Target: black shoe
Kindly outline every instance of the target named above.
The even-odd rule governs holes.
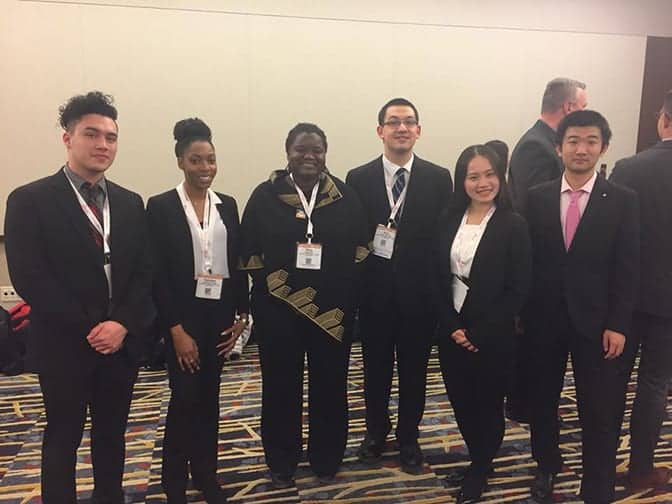
[[[469,469],[465,474],[461,486],[456,502],[459,504],[466,504],[478,502],[487,484],[488,473],[474,471]]]
[[[385,440],[378,441],[374,439],[367,434],[357,450],[357,455],[360,461],[368,464],[378,462],[380,459],[385,446]]]
[[[537,468],[531,487],[531,495],[534,500],[541,503],[550,502],[552,498],[553,491],[556,475],[555,473],[549,473]]]
[[[224,492],[218,484],[206,486],[202,491],[205,500],[207,504],[224,504],[228,501]]]
[[[412,444],[402,444],[400,447],[400,462],[402,471],[411,474],[418,474],[422,473],[424,469],[423,465],[424,461],[424,457],[417,440]]]
[[[324,485],[332,483],[335,479],[336,475],[336,473],[328,473],[326,474],[316,474],[316,476],[320,484]]]
[[[286,489],[295,486],[294,476],[271,472],[271,476],[272,484],[275,489]]]
[[[457,487],[461,485],[467,471],[469,467],[465,466],[459,467],[451,468],[445,476],[443,481],[445,486],[450,487]]]

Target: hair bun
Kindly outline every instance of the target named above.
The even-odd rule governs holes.
[[[189,118],[178,121],[175,125],[173,131],[174,139],[178,142],[191,138],[202,138],[211,141],[211,131],[207,124],[198,118]]]

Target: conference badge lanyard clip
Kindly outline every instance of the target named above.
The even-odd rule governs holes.
[[[386,183],[387,194],[391,210],[387,225],[379,224],[376,229],[373,240],[373,254],[386,259],[390,259],[393,254],[397,230],[393,227],[394,221],[405,199],[408,186],[407,183],[395,203],[394,203],[391,186]]]
[[[311,193],[310,203],[308,202],[303,192],[296,184],[292,175],[290,174],[304,211],[307,220],[306,243],[297,243],[296,265],[296,269],[321,270],[322,244],[312,243],[313,233],[312,213],[315,207],[319,185],[319,181],[315,183]]]
[[[68,176],[68,179],[82,209],[91,224],[103,239],[104,267],[104,271],[108,286],[108,295],[110,300],[112,296],[111,257],[110,240],[110,212],[109,197],[104,197],[103,210],[103,220],[102,227],[100,222]]]
[[[212,274],[212,265],[213,259],[212,252],[214,237],[214,224],[212,217],[214,210],[216,213],[216,207],[209,191],[208,198],[205,207],[203,227],[201,226],[193,206],[186,193],[181,183],[177,190],[185,210],[186,218],[190,221],[190,228],[196,231],[196,236],[191,239],[198,239],[200,244],[201,257],[201,261],[195,261],[196,281],[196,286],[195,297],[203,299],[219,300],[221,297],[224,275],[218,274]]]

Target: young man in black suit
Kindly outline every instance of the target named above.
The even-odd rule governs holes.
[[[595,172],[595,166],[608,146],[611,134],[607,121],[598,112],[583,110],[568,115],[558,126],[559,148],[565,169],[562,177],[530,189],[526,211],[533,252],[533,286],[526,312],[526,323],[536,337],[529,341],[534,382],[531,387],[531,431],[532,453],[538,467],[532,486],[532,495],[538,502],[551,499],[555,476],[562,468],[559,440],[558,408],[568,356],[571,352],[582,436],[583,472],[581,496],[587,504],[601,504],[613,501],[617,444],[625,405],[625,396],[634,344],[628,339],[639,271],[639,231],[637,197],[632,191],[610,183]]]
[[[672,476],[672,470],[665,467],[654,468],[653,460],[667,403],[667,393],[672,377],[672,237],[669,231],[672,227],[672,105],[672,89],[665,97],[663,106],[659,114],[657,126],[660,141],[652,147],[636,155],[617,162],[609,180],[628,187],[638,193],[640,205],[641,247],[641,269],[638,299],[633,320],[633,336],[640,342],[641,354],[638,372],[638,384],[630,422],[631,448],[628,481],[630,488],[635,491],[647,488],[663,488]]]
[[[357,453],[361,460],[375,463],[380,457],[391,426],[388,409],[396,353],[399,382],[399,405],[396,437],[399,444],[402,470],[412,473],[422,472],[423,456],[418,443],[418,426],[423,414],[425,402],[426,369],[437,318],[430,297],[428,256],[433,240],[438,217],[449,201],[452,193],[452,179],[449,171],[414,155],[413,148],[421,132],[417,108],[406,99],[396,98],[385,104],[379,112],[377,132],[383,143],[384,154],[364,165],[350,171],[345,182],[355,189],[364,205],[373,244],[373,253],[367,258],[363,297],[359,313],[364,361],[367,434]]]
[[[110,97],[98,92],[73,97],[60,108],[60,123],[64,130],[62,137],[68,162],[55,174],[15,189],[8,198],[5,224],[7,260],[12,281],[17,291],[31,306],[31,330],[35,356],[47,418],[42,448],[42,500],[45,504],[76,503],[75,465],[77,449],[81,440],[88,409],[91,415],[91,452],[94,480],[93,503],[124,503],[122,484],[125,451],[124,438],[134,381],[137,375],[137,359],[143,348],[142,334],[149,315],[151,274],[148,256],[143,203],[139,196],[107,180],[104,175],[114,160],[117,148],[117,112]]]
[[[586,84],[578,81],[565,78],[555,78],[548,83],[543,94],[540,117],[535,123],[520,139],[513,150],[510,162],[509,183],[515,208],[521,213],[525,207],[528,190],[535,185],[556,179],[562,175],[563,164],[556,150],[557,142],[556,130],[560,121],[572,111],[584,109],[587,104]],[[516,340],[516,365],[507,399],[506,407],[507,417],[519,422],[529,422],[529,383],[531,382],[527,339],[534,338],[529,329]]]

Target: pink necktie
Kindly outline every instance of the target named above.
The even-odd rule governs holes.
[[[570,199],[570,203],[567,210],[565,220],[565,231],[564,236],[567,251],[570,247],[580,221],[581,216],[578,204],[578,200],[582,192],[582,190],[569,191]]]

